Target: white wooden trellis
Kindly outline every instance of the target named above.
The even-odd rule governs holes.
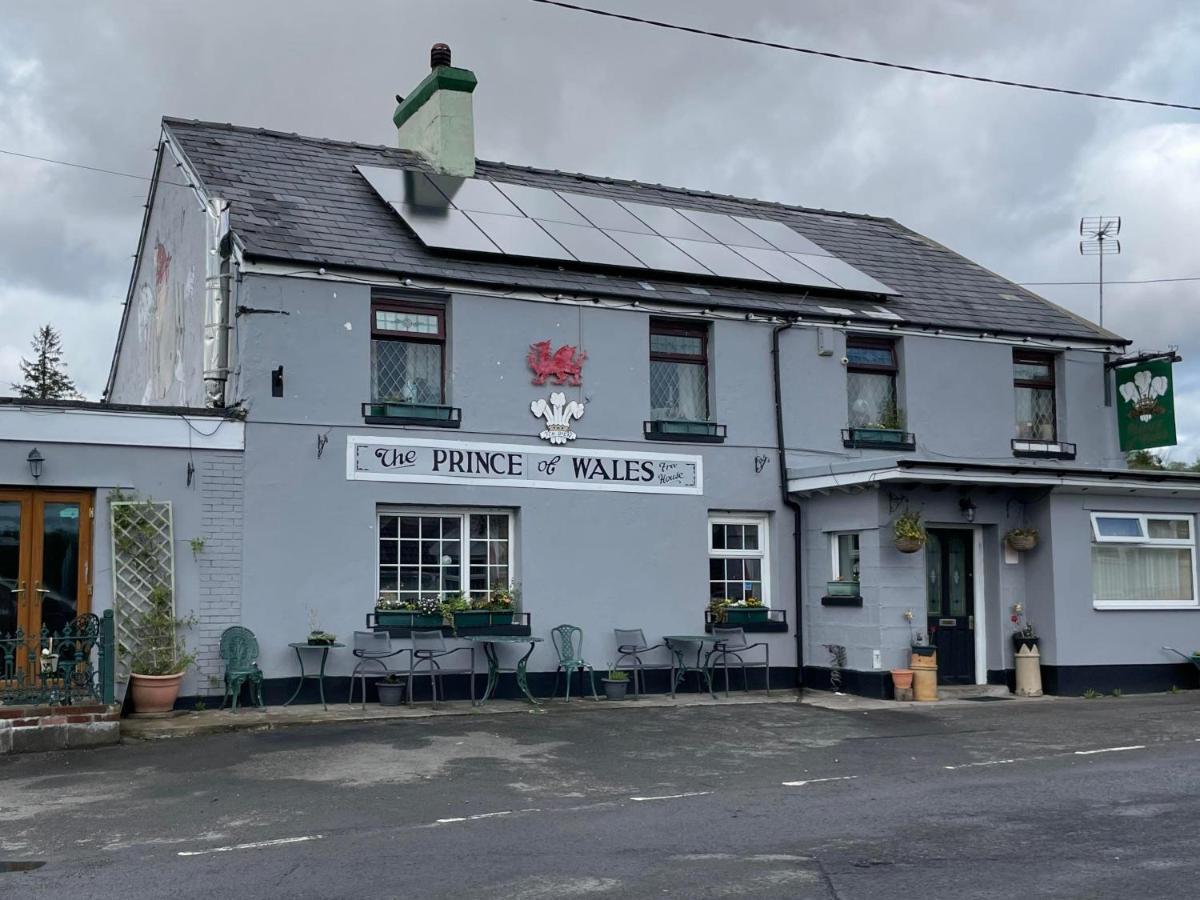
[[[134,648],[130,623],[148,609],[150,591],[161,584],[169,587],[173,611],[175,599],[174,546],[172,504],[168,501],[148,501],[114,501],[110,503],[110,531],[111,535],[114,609],[117,652],[117,680],[127,682],[129,674],[129,657]],[[117,508],[132,508],[133,516],[118,516]],[[136,552],[118,548],[131,542],[137,545]]]

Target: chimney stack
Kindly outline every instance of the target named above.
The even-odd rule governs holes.
[[[475,159],[472,94],[477,84],[476,76],[469,70],[451,66],[451,51],[448,45],[437,42],[430,50],[431,71],[410,95],[400,101],[392,118],[397,128],[398,147],[418,153],[437,173],[471,178],[475,173]]]

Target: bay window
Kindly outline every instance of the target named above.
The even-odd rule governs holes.
[[[1099,609],[1191,608],[1197,607],[1194,521],[1192,516],[1161,514],[1092,512],[1091,516],[1093,605]]]

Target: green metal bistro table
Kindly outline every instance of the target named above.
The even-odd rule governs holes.
[[[481,698],[473,704],[479,707],[490,698],[498,681],[499,673],[515,673],[518,685],[530,702],[536,705],[541,704],[531,693],[528,687],[526,671],[527,663],[537,644],[544,641],[542,637],[486,635],[459,636],[463,640],[482,645],[488,666],[487,686]],[[529,650],[517,661],[515,668],[504,668],[500,666],[496,649],[497,644],[513,645],[520,644],[529,644]],[[474,647],[472,647],[472,684],[474,681]]]
[[[300,666],[300,674],[295,692],[283,706],[287,706],[296,699],[300,692],[306,678],[318,679],[319,688],[321,701],[325,709],[328,709],[325,699],[324,690],[324,681],[327,658],[331,649],[344,647],[347,645],[341,643],[323,644],[311,644],[307,642],[288,643],[295,650]],[[321,650],[319,673],[306,673],[303,650]]]
[[[688,672],[698,672],[703,676],[708,686],[710,696],[716,699],[712,684],[712,672],[709,663],[719,639],[710,634],[698,635],[666,635],[664,639],[676,659],[677,663],[672,681],[672,697]],[[696,644],[695,665],[690,665],[684,656],[686,644]],[[700,659],[706,645],[714,645],[704,656],[703,663]]]

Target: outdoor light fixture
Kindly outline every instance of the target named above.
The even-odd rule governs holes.
[[[973,523],[975,518],[976,506],[970,497],[962,497],[959,501],[960,510],[968,523]]]
[[[42,473],[44,458],[35,446],[27,456],[27,459],[32,477],[36,480],[39,479]]]

